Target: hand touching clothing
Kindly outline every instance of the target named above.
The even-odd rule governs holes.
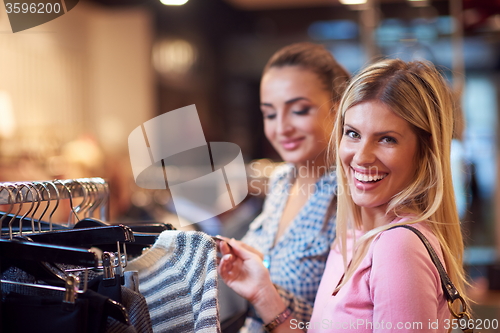
[[[252,303],[258,301],[260,292],[269,288],[275,289],[270,278],[269,273],[262,263],[262,254],[258,251],[243,243],[232,239],[225,242],[220,242],[219,246],[222,256],[219,266],[219,274],[227,285],[237,293]]]
[[[253,247],[241,241],[237,240],[236,241],[233,237],[232,239],[222,236],[218,235],[220,236],[213,236],[213,238],[217,241],[217,245],[218,245],[220,250],[220,243],[225,241],[228,245],[229,243],[230,242],[235,243],[244,249],[253,253],[257,255],[261,260],[261,262],[264,258],[264,255],[260,251]],[[229,248],[231,248],[230,245]]]
[[[219,242],[219,247],[222,254],[218,269],[220,275],[226,284],[242,297],[246,299],[252,304],[264,323],[268,323],[274,320],[277,316],[285,311],[286,306],[272,282],[270,278],[269,272],[262,262],[262,256],[259,256],[259,252],[241,242],[231,239],[231,240]],[[290,321],[293,317],[290,317],[272,332],[281,332],[290,331]]]

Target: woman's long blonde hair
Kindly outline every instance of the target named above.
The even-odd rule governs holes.
[[[406,215],[412,217],[399,224],[411,224],[426,220],[441,246],[447,271],[452,281],[465,299],[465,277],[462,263],[463,253],[463,243],[459,219],[456,206],[451,176],[450,153],[454,121],[453,113],[457,105],[450,89],[438,70],[430,63],[421,61],[405,62],[398,59],[384,60],[369,66],[353,78],[341,100],[333,134],[330,143],[337,152],[343,135],[344,118],[347,110],[358,104],[370,101],[382,102],[396,114],[409,122],[418,138],[417,160],[419,164],[412,182],[389,201],[386,214],[396,217]],[[336,155],[338,186],[337,236],[344,261],[346,273],[340,288],[348,281],[365,256],[372,239],[379,233],[395,225],[391,224],[376,228],[368,232],[356,242],[351,265],[347,265],[346,237],[349,230],[361,229],[360,207],[353,202],[349,192],[348,182],[338,154]]]

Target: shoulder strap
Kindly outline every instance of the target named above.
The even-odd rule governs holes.
[[[409,225],[398,225],[387,230],[389,230],[400,227],[402,227],[412,231],[419,237],[425,246],[429,254],[439,273],[443,290],[445,294],[446,299],[452,302],[459,298],[460,298],[460,294],[450,279],[439,258],[432,246],[425,236],[417,229]]]
[[[425,246],[429,254],[439,273],[443,290],[448,303],[448,307],[452,315],[459,320],[459,328],[465,333],[473,333],[474,329],[468,326],[471,316],[467,311],[466,303],[450,279],[432,246],[422,232],[415,228],[409,225],[399,225],[388,229],[389,230],[400,227],[402,227],[412,231],[419,237]],[[453,303],[456,299],[460,300],[462,307],[462,311],[457,314],[453,308]],[[465,327],[463,324],[462,319],[465,319]]]

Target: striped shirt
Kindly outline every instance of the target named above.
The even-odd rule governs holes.
[[[268,266],[271,278],[283,300],[291,308],[296,319],[304,322],[309,321],[317,290],[324,270],[331,245],[335,237],[335,214],[330,214],[329,220],[325,223],[326,216],[336,189],[336,179],[334,171],[327,172],[317,181],[308,200],[273,248],[273,246],[280,219],[288,198],[288,194],[293,184],[295,169],[291,164],[284,164],[276,169],[271,177],[269,191],[265,201],[262,213],[251,223],[248,233],[243,237],[242,241],[261,251],[265,256],[264,261]],[[254,315],[246,320],[245,328],[251,333],[264,332],[261,320]]]
[[[128,263],[127,271],[138,271],[140,292],[145,297],[149,310],[154,333],[215,333],[220,331],[217,294],[218,286],[216,263],[216,246],[211,237],[202,232],[166,230],[161,233],[152,248],[139,257]]]

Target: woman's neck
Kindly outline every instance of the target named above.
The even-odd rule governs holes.
[[[325,173],[330,172],[329,168],[325,162],[325,158],[323,156],[314,160],[308,160],[302,163],[298,163],[294,165],[295,169],[295,185],[305,185],[312,184],[316,183],[318,179],[324,175]]]
[[[387,205],[373,208],[367,208],[361,207],[361,216],[363,231],[366,232],[375,228],[388,224],[395,218],[390,216],[386,214]]]

